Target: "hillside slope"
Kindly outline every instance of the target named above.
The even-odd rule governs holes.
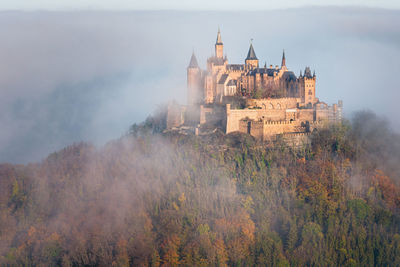
[[[99,150],[85,143],[73,145],[50,155],[41,163],[25,165],[0,165],[0,266],[45,266],[52,265],[75,266],[177,266],[249,266],[253,265],[290,266],[384,266],[400,264],[400,192],[399,187],[400,137],[391,131],[386,123],[371,113],[358,113],[352,122],[332,126],[326,130],[312,133],[312,145],[294,149],[278,143],[272,148],[256,143],[250,136],[235,134],[226,136],[220,133],[203,137],[158,134],[159,129],[153,125],[142,124],[134,127],[135,133],[109,143]]]

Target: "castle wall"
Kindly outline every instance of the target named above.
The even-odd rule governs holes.
[[[204,107],[204,105],[201,105],[200,108],[200,124],[203,124],[207,122],[207,118],[213,113],[213,108],[208,107]]]
[[[272,112],[260,109],[229,109],[226,114],[227,120],[226,131],[227,133],[237,131],[239,131],[239,121],[244,119],[248,119],[257,121],[262,118],[264,117],[266,119],[271,119],[276,118],[274,119],[284,118],[285,114],[284,110]]]
[[[298,114],[298,115],[297,119],[302,121],[306,121],[313,122],[314,120],[314,109],[299,109]]]
[[[175,103],[171,103],[168,105],[167,112],[167,128],[169,129],[174,127],[178,127],[184,124],[185,120],[184,120],[186,109],[186,107]]]
[[[305,127],[301,127],[301,122],[297,121],[276,121],[254,120],[246,119],[238,121],[239,125],[238,131],[243,133],[247,133],[255,137],[256,139],[264,141],[269,140],[273,140],[276,135],[288,133],[305,132]]]
[[[310,133],[285,133],[278,136],[277,135],[277,139],[281,139],[282,140],[287,144],[293,147],[298,147],[306,144],[310,144],[311,142],[310,137]]]
[[[263,121],[256,121],[246,120],[242,120],[240,121],[239,122],[239,132],[246,133],[247,133],[253,136],[257,139],[259,140],[263,140],[263,136],[264,130],[263,126]]]
[[[241,76],[243,72],[241,71],[229,71],[229,78],[233,80],[238,80]]]
[[[285,121],[296,120],[297,109],[287,109],[290,107],[296,106],[298,99],[294,98],[284,98],[282,99],[264,99],[260,100],[256,99],[249,99],[249,105],[254,108],[238,109],[231,109],[229,104],[227,105],[226,114],[227,121],[226,128],[227,133],[235,131],[239,131],[239,121],[245,119],[253,120],[256,121],[260,120],[269,121]]]
[[[296,98],[281,98],[275,99],[271,98],[273,99],[248,99],[246,104],[250,107],[260,107],[263,109],[273,110],[297,108],[297,103],[301,101],[300,99]]]
[[[296,132],[303,129],[300,125],[300,121],[264,121],[263,133],[264,139],[265,140],[271,140],[275,135],[290,132]]]
[[[224,107],[220,105],[208,106],[201,105],[200,108],[200,124],[206,124],[216,126],[223,128],[225,128],[226,122],[226,111]]]

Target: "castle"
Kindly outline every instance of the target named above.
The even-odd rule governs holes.
[[[316,76],[308,66],[298,77],[293,72],[288,70],[286,63],[285,52],[283,52],[281,66],[259,66],[259,60],[251,43],[244,64],[228,64],[228,59],[223,53],[224,46],[222,40],[220,30],[218,30],[215,46],[215,55],[207,59],[207,69],[203,70],[199,67],[196,57],[192,54],[187,71],[187,106],[180,106],[176,104],[170,104],[168,108],[167,123],[167,129],[193,128],[196,133],[218,127],[229,133],[237,131],[249,134],[262,141],[272,140],[278,136],[295,136],[304,135],[328,123],[341,121],[343,105],[341,101],[330,106],[316,98]]]

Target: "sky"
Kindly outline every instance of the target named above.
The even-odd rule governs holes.
[[[226,54],[230,63],[242,63],[247,53],[250,39],[254,39],[253,45],[260,62],[275,65],[280,63],[282,50],[285,49],[287,66],[297,74],[308,65],[317,73],[317,97],[330,104],[343,100],[346,117],[358,110],[369,109],[387,118],[395,130],[400,131],[400,121],[397,117],[399,93],[398,70],[400,59],[400,10],[348,7],[314,7],[264,11],[83,11],[0,11],[0,111],[0,162],[23,163],[42,160],[49,154],[75,142],[89,142],[99,146],[126,133],[130,125],[141,122],[159,106],[173,99],[185,104],[186,96],[186,69],[193,49],[201,67],[205,68],[207,58],[213,54],[217,30],[220,26]]]
[[[25,0],[3,0],[0,6],[0,9],[7,10],[40,10],[44,9],[48,10],[83,9],[121,10],[214,10],[238,10],[242,11],[247,10],[264,10],[288,8],[296,8],[306,6],[351,6],[374,7],[391,9],[396,8],[400,8],[400,2],[397,0],[306,0],[250,0],[245,1],[239,0],[221,0],[217,1],[211,0],[153,0],[151,1],[125,0],[60,0],[56,1],[52,0],[37,0],[33,1]]]

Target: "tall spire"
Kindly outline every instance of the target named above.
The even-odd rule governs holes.
[[[251,42],[250,46],[246,60],[257,60],[257,59],[254,49],[252,45],[252,44]]]
[[[220,28],[218,26],[218,31],[217,35],[216,44],[223,44],[221,38]]]
[[[283,49],[282,62],[281,66],[283,66],[281,67],[286,66],[286,60],[285,56],[285,52]]]
[[[194,51],[193,51],[190,61],[188,68],[197,68],[199,67],[198,64],[196,57],[194,53]]]
[[[218,58],[222,59],[223,57],[223,45],[221,37],[220,29],[218,26],[218,31],[215,47],[215,56]]]

